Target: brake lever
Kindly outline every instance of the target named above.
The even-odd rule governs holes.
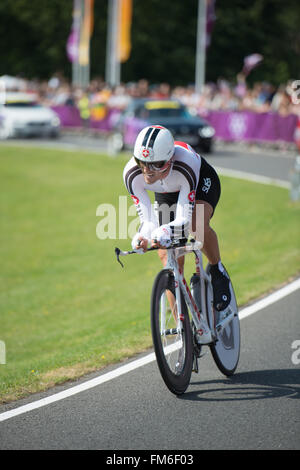
[[[120,254],[121,250],[120,249],[116,247],[115,249],[115,253],[117,258],[117,260],[121,265],[123,269],[124,267],[124,266],[122,262],[120,260]]]
[[[115,249],[115,253],[117,260],[124,269],[124,266],[122,262],[120,260],[120,255],[127,255],[136,253],[136,251],[134,250],[130,251],[126,251],[124,252],[117,247]],[[151,247],[146,251],[152,251],[160,249],[157,247]],[[164,248],[168,250],[169,248]],[[169,247],[171,248],[173,247]]]

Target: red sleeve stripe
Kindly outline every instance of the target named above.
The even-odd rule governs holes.
[[[186,143],[181,141],[176,141],[175,140],[174,145],[182,147],[188,150],[191,150],[190,146]]]

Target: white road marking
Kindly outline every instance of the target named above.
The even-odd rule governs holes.
[[[244,308],[239,312],[239,316],[240,320],[258,311],[263,309],[295,291],[300,288],[300,278],[285,286],[273,293],[249,306]]]
[[[290,183],[289,181],[272,178],[260,175],[247,172],[229,169],[221,167],[214,166],[215,170],[221,175],[250,181],[263,184],[278,186],[286,189],[290,189]]]
[[[36,401],[2,413],[0,416],[0,422],[28,412],[69,397],[81,392],[87,390],[111,380],[152,362],[155,361],[155,353],[153,352],[139,359],[133,361],[105,374],[77,385],[65,390]],[[253,304],[243,309],[239,312],[239,318],[243,319],[259,311],[285,297],[300,288],[300,278]]]

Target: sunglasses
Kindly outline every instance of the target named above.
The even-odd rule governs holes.
[[[166,165],[169,162],[165,160],[159,161],[157,161],[153,163],[144,162],[134,157],[135,160],[137,164],[140,168],[146,167],[148,169],[152,171],[160,171],[164,170]]]

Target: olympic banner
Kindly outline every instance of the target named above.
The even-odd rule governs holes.
[[[215,6],[215,0],[207,0],[206,17],[206,48],[210,47],[212,33],[215,21],[216,21]]]
[[[255,53],[254,54],[244,57],[244,66],[242,72],[245,76],[246,76],[263,61],[263,57],[261,54]]]
[[[118,53],[120,62],[126,62],[130,56],[131,50],[131,33],[132,11],[132,0],[120,0],[119,3],[119,26],[118,31],[119,29]]]
[[[90,38],[92,34],[94,18],[93,19],[94,0],[84,0],[84,14],[83,19],[81,25],[80,37],[79,48],[79,55],[78,62],[81,66],[85,66],[89,65],[89,58]]]
[[[81,0],[74,0],[73,5],[73,20],[70,34],[67,41],[66,49],[68,58],[72,63],[77,62],[78,58],[79,42],[80,35],[81,13]]]

